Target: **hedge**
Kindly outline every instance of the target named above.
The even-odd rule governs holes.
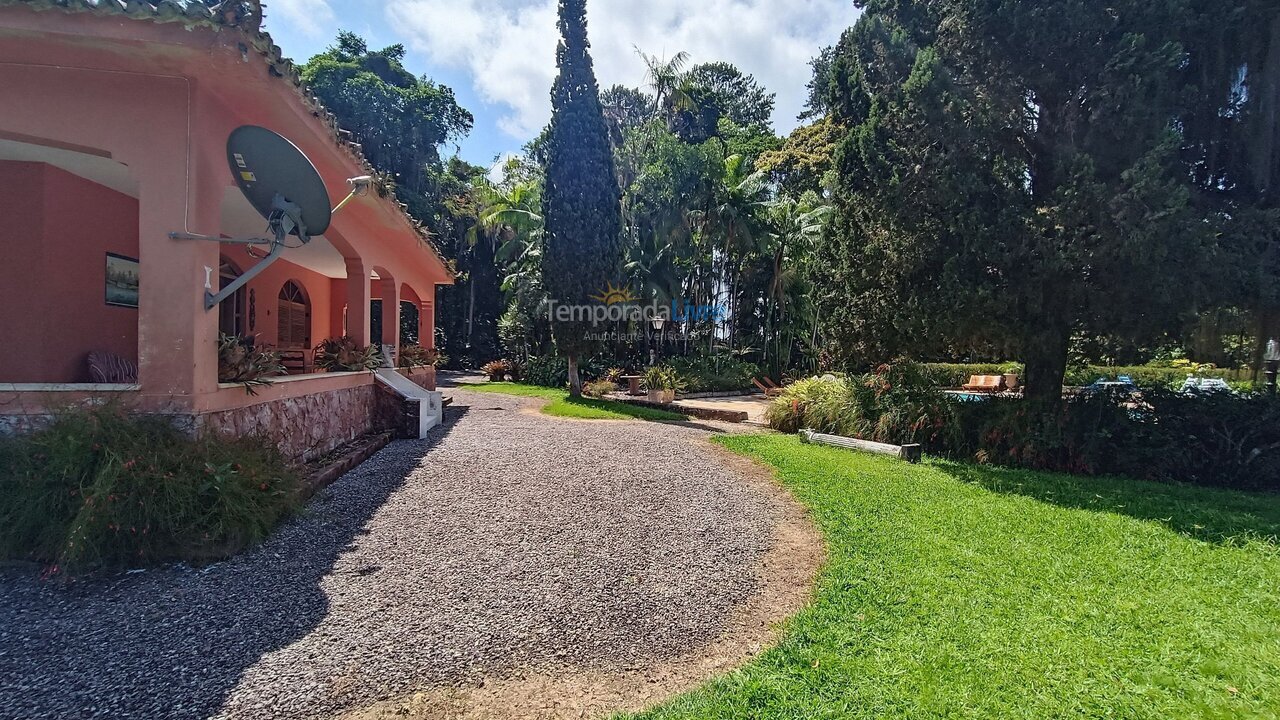
[[[1177,387],[1189,376],[1222,378],[1232,382],[1247,382],[1251,380],[1251,371],[1247,369],[1228,369],[1222,368],[1190,370],[1185,367],[1144,366],[1093,366],[1068,368],[1064,383],[1068,386],[1087,386],[1101,377],[1112,379],[1120,375],[1130,376],[1137,385],[1144,387]],[[1012,372],[1022,375],[1023,367],[1016,363],[930,363],[923,365],[928,376],[938,385],[944,387],[961,387],[972,375],[988,375]]]

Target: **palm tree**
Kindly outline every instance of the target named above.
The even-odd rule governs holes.
[[[702,237],[714,244],[713,256],[718,255],[722,271],[720,276],[729,278],[729,345],[732,350],[735,344],[738,281],[747,258],[752,254],[766,250],[770,232],[763,216],[768,199],[769,189],[764,173],[747,173],[747,165],[743,157],[735,154],[726,158],[722,175],[713,182],[709,191],[709,200],[705,209],[691,213]]]
[[[669,129],[680,111],[693,110],[696,106],[692,93],[692,85],[685,70],[690,57],[687,52],[682,51],[665,60],[655,56],[646,54],[637,47],[636,51],[646,65],[646,82],[654,97],[654,106],[655,118],[660,113],[664,114]]]
[[[773,350],[772,357],[779,369],[789,360],[797,329],[806,329],[805,318],[796,318],[800,323],[789,323],[788,308],[806,301],[808,294],[809,263],[831,209],[829,205],[814,205],[815,198],[796,199],[785,196],[769,203],[769,219],[772,226],[773,258],[767,294],[765,353],[768,360],[771,345]]]

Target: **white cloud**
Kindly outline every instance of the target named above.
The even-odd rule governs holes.
[[[335,26],[335,13],[327,0],[270,0],[265,12],[270,15],[272,28],[288,25],[309,38],[318,38],[331,35]]]
[[[851,0],[704,0],[696,4],[683,0],[591,0],[588,4],[588,29],[597,76],[602,88],[615,83],[637,86],[644,80],[644,67],[634,48],[665,57],[684,49],[695,62],[725,60],[754,75],[768,90],[777,94],[774,128],[783,133],[792,129],[806,98],[805,85],[811,75],[807,61],[857,19]],[[468,72],[481,99],[509,110],[497,121],[498,126],[520,142],[535,136],[550,118],[549,90],[556,72],[554,54],[558,37],[555,0],[389,0],[387,7],[388,22],[412,50],[424,53],[433,64],[460,68]]]

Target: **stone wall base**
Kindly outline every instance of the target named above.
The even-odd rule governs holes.
[[[358,437],[372,433],[396,429],[402,422],[397,404],[388,403],[378,385],[372,384],[270,401],[245,407],[198,415],[193,418],[195,431],[221,433],[239,436],[248,435],[265,435],[275,442],[285,456],[294,461],[306,462],[321,456]]]

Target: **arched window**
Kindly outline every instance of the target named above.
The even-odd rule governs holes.
[[[278,316],[278,331],[277,346],[286,349],[306,349],[311,347],[310,328],[310,305],[301,285],[293,281],[287,281],[279,293]]]
[[[219,329],[221,333],[233,336],[242,336],[246,334],[245,317],[245,288],[242,287],[219,305]],[[224,256],[220,256],[219,273],[219,290],[226,287],[241,275],[240,269]]]

